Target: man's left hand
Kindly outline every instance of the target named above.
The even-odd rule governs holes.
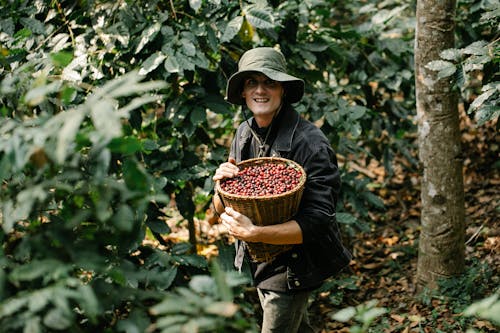
[[[230,235],[231,235],[238,239],[248,242],[255,242],[256,233],[258,226],[254,225],[250,218],[236,211],[230,207],[226,207],[225,212],[221,214],[221,219],[222,223],[227,229]]]

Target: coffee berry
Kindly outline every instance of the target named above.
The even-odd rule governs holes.
[[[226,178],[220,181],[221,189],[230,194],[257,197],[282,194],[295,189],[299,184],[303,172],[291,164],[263,163],[262,164],[249,166],[245,167],[239,171],[238,175],[232,178]]]

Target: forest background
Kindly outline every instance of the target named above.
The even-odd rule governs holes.
[[[346,242],[355,255],[349,269],[314,293],[310,308],[316,324],[325,332],[493,332],[498,329],[499,307],[499,127],[498,34],[500,3],[494,0],[457,0],[454,49],[447,50],[427,67],[450,79],[459,98],[466,202],[466,270],[462,275],[442,280],[439,289],[416,293],[414,277],[418,249],[421,167],[418,160],[413,62],[416,2],[407,0],[363,1],[230,1],[226,0],[154,1],[40,1],[2,0],[0,15],[0,233],[0,331],[5,332],[256,332],[260,314],[248,276],[232,271],[232,240],[216,225],[209,206],[213,189],[211,178],[216,167],[227,158],[227,148],[237,124],[241,121],[240,110],[223,101],[226,80],[237,68],[237,60],[244,51],[255,46],[279,46],[288,61],[291,72],[307,81],[305,98],[296,105],[298,111],[322,129],[338,153],[343,180],[338,215]]]

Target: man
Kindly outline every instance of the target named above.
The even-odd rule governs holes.
[[[351,256],[342,244],[335,217],[337,196],[340,188],[340,178],[335,154],[323,133],[310,122],[300,117],[291,104],[300,101],[304,93],[304,81],[286,73],[286,61],[281,52],[269,47],[260,47],[245,52],[240,59],[237,72],[230,77],[227,84],[226,98],[229,102],[249,109],[253,116],[240,124],[232,143],[228,161],[220,165],[212,179],[217,180],[236,176],[239,170],[235,163],[254,157],[275,156],[294,160],[304,168],[307,178],[298,213],[291,220],[277,225],[255,226],[249,218],[229,207],[225,208],[218,195],[214,194],[214,205],[229,233],[237,239],[236,267],[241,268],[246,242],[258,242],[273,244],[293,244],[292,249],[279,255],[268,262],[250,262],[251,269],[263,311],[262,333],[278,332],[282,333],[305,332],[314,332],[307,317],[307,307],[309,294],[326,279],[336,274],[349,263]]]

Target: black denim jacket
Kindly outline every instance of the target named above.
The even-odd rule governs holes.
[[[259,264],[254,267],[254,281],[257,286],[264,289],[276,289],[281,291],[280,283],[289,290],[298,289],[308,289],[319,286],[325,279],[336,274],[350,263],[351,253],[343,246],[335,216],[337,199],[340,188],[340,178],[335,153],[324,134],[315,125],[301,117],[291,106],[287,105],[282,111],[278,131],[270,149],[269,155],[294,160],[302,166],[307,174],[307,178],[299,210],[294,218],[301,227],[303,236],[303,243],[295,246],[288,252],[282,255],[270,263]],[[252,138],[252,134],[247,122],[243,122],[238,129],[232,144],[230,154],[238,162],[247,157],[242,156],[242,152],[247,148]],[[237,255],[235,262],[236,267],[241,266],[242,248],[238,246]]]

